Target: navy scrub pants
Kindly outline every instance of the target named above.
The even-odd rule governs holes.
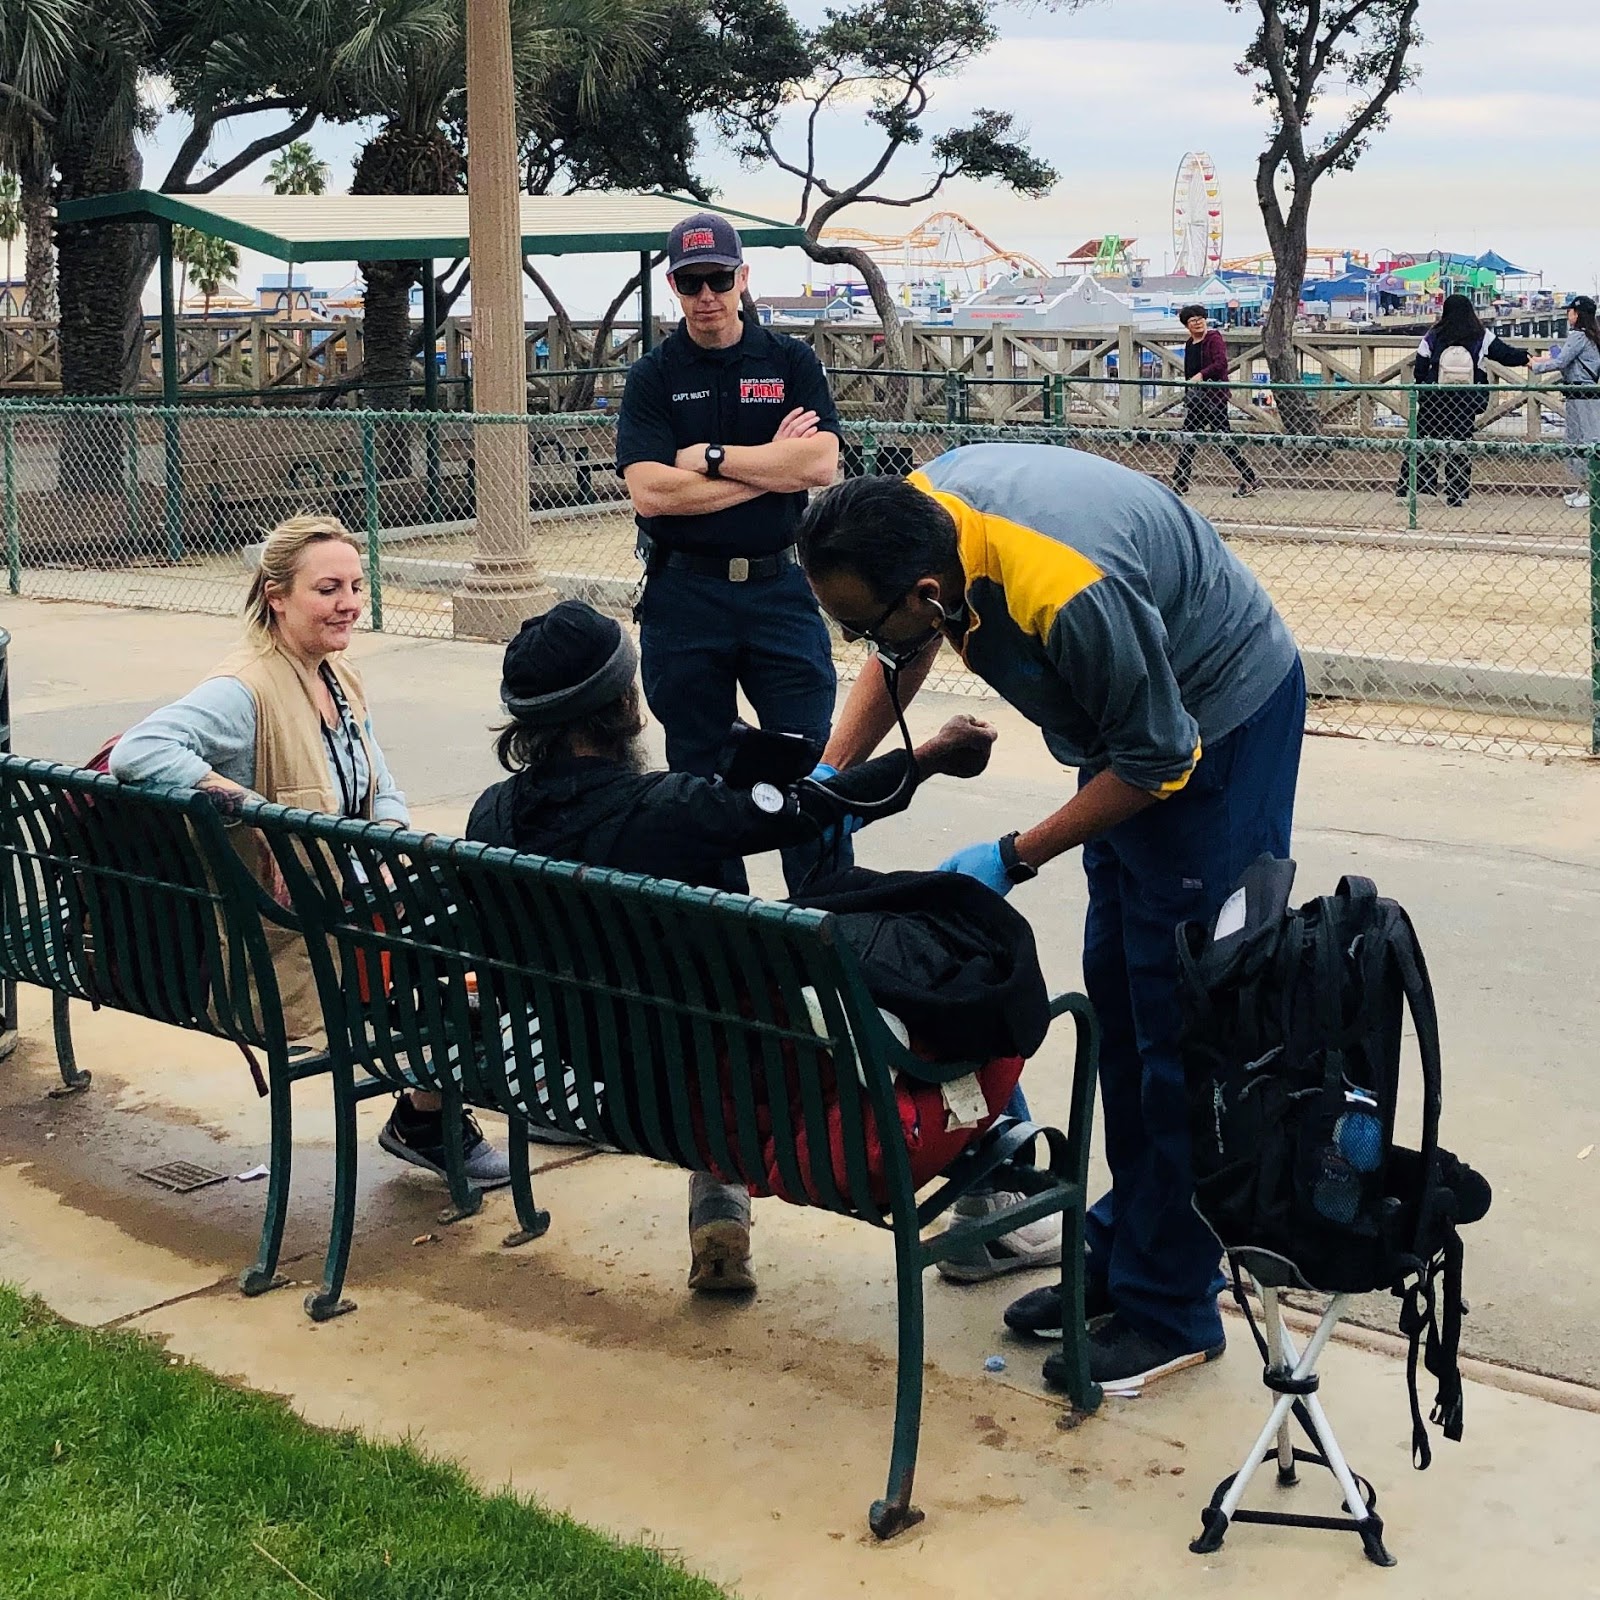
[[[831,730],[837,686],[829,632],[800,567],[792,564],[775,577],[740,583],[666,567],[649,576],[638,610],[642,680],[648,707],[665,732],[669,768],[710,776],[738,712],[737,691],[742,688],[764,729],[802,734],[823,746]],[[818,858],[818,847],[807,845],[783,851],[785,877],[792,894]],[[748,888],[742,861],[729,862],[725,887],[739,891]],[[848,839],[840,844],[840,865],[849,865]]]
[[[1186,1351],[1212,1347],[1224,1338],[1215,1298],[1223,1285],[1217,1240],[1191,1207],[1193,1188],[1179,1033],[1175,929],[1184,921],[1213,919],[1246,867],[1263,852],[1287,857],[1305,713],[1305,678],[1300,661],[1252,718],[1205,750],[1185,787],[1083,847],[1089,894],[1083,955],[1084,984],[1102,1025],[1100,1080],[1104,1140],[1113,1186],[1088,1212],[1088,1272],[1107,1283],[1112,1302],[1126,1324]]]

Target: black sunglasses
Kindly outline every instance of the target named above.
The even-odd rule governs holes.
[[[737,274],[735,269],[722,269],[706,273],[677,272],[673,276],[674,286],[679,294],[686,298],[695,298],[706,285],[716,294],[727,293],[733,289]]]

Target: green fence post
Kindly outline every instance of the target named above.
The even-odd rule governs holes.
[[[1588,494],[1589,498],[1591,643],[1591,754],[1600,755],[1600,445],[1590,445],[1588,460]]]
[[[383,632],[383,613],[381,571],[381,540],[379,534],[379,505],[375,421],[370,414],[361,420],[361,437],[368,577],[369,604],[372,628],[376,632]]]
[[[20,594],[20,525],[16,486],[15,459],[15,421],[9,414],[0,418],[0,454],[3,458],[3,480],[4,510],[9,592],[13,595]]]
[[[877,471],[877,463],[878,443],[876,435],[868,428],[863,432],[861,453],[862,473],[865,477],[875,475]]]
[[[960,374],[953,370],[948,370],[945,375],[945,406],[947,423],[953,424],[960,420],[961,391]]]
[[[1408,412],[1407,454],[1408,462],[1408,529],[1415,530],[1418,525],[1418,497],[1417,486],[1419,446],[1418,441],[1418,389],[1414,386],[1410,389]]]
[[[183,474],[178,412],[174,408],[167,408],[163,417],[164,452],[165,524],[168,559],[175,563],[182,560],[185,553],[183,519]]]

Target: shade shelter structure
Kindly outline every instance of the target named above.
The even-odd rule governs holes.
[[[360,260],[451,260],[470,256],[467,195],[359,196],[176,195],[136,189],[64,203],[57,209],[61,223],[86,223],[116,219],[149,222],[159,228],[164,402],[179,402],[172,229],[181,225],[292,264]],[[673,226],[686,215],[710,209],[730,219],[748,247],[800,246],[806,237],[802,228],[723,206],[706,206],[691,198],[663,193],[612,192],[520,197],[521,251],[528,256],[613,253],[638,255],[642,271],[641,306],[645,345],[649,347],[652,323],[650,264]],[[424,344],[437,335],[436,305],[430,289],[432,270],[423,275]],[[431,407],[435,398],[428,363],[423,376]]]
[[[138,189],[61,204],[58,219],[71,225],[117,220],[153,223],[159,234],[163,398],[170,409],[179,401],[172,230],[181,225],[291,263],[354,259],[422,262],[425,405],[436,410],[438,322],[434,264],[439,257],[474,261],[477,410],[500,414],[502,426],[479,428],[475,438],[478,481],[474,573],[454,596],[454,631],[460,636],[508,638],[543,594],[531,555],[526,444],[503,418],[525,412],[519,248],[522,256],[609,253],[636,254],[640,262],[642,339],[647,350],[652,338],[651,260],[683,217],[710,209],[728,218],[750,247],[802,245],[806,236],[800,227],[670,194],[618,192],[551,196],[517,195],[511,108],[503,95],[478,93],[467,109],[487,125],[472,137],[483,195],[425,196],[344,196],[174,195]],[[169,409],[166,428],[167,512],[170,528],[181,522],[182,470],[175,413]],[[469,10],[469,57],[473,52],[475,20],[491,30],[506,22],[494,0],[474,0]]]

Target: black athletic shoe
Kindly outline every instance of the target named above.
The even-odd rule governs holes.
[[[1060,1340],[1063,1336],[1062,1296],[1059,1282],[1042,1286],[1023,1295],[1008,1306],[1002,1316],[1006,1326],[1015,1333],[1046,1340]],[[1085,1319],[1092,1325],[1097,1319],[1110,1315],[1114,1309],[1104,1280],[1092,1277],[1085,1281]]]
[[[406,1096],[401,1096],[378,1138],[379,1146],[394,1157],[444,1178],[446,1174],[442,1112],[417,1112]],[[468,1179],[482,1189],[495,1188],[510,1183],[509,1159],[486,1139],[471,1111],[462,1111],[463,1168]]]
[[[1233,493],[1233,498],[1240,499],[1254,498],[1258,491],[1258,480],[1252,478],[1241,483]]]
[[[1146,1335],[1128,1326],[1115,1314],[1092,1330],[1089,1336],[1089,1369],[1093,1382],[1122,1389],[1137,1389],[1149,1382],[1181,1370],[1215,1360],[1225,1352],[1225,1340],[1198,1350],[1186,1350]],[[1044,1378],[1052,1387],[1065,1388],[1065,1363],[1058,1351],[1044,1363]]]

